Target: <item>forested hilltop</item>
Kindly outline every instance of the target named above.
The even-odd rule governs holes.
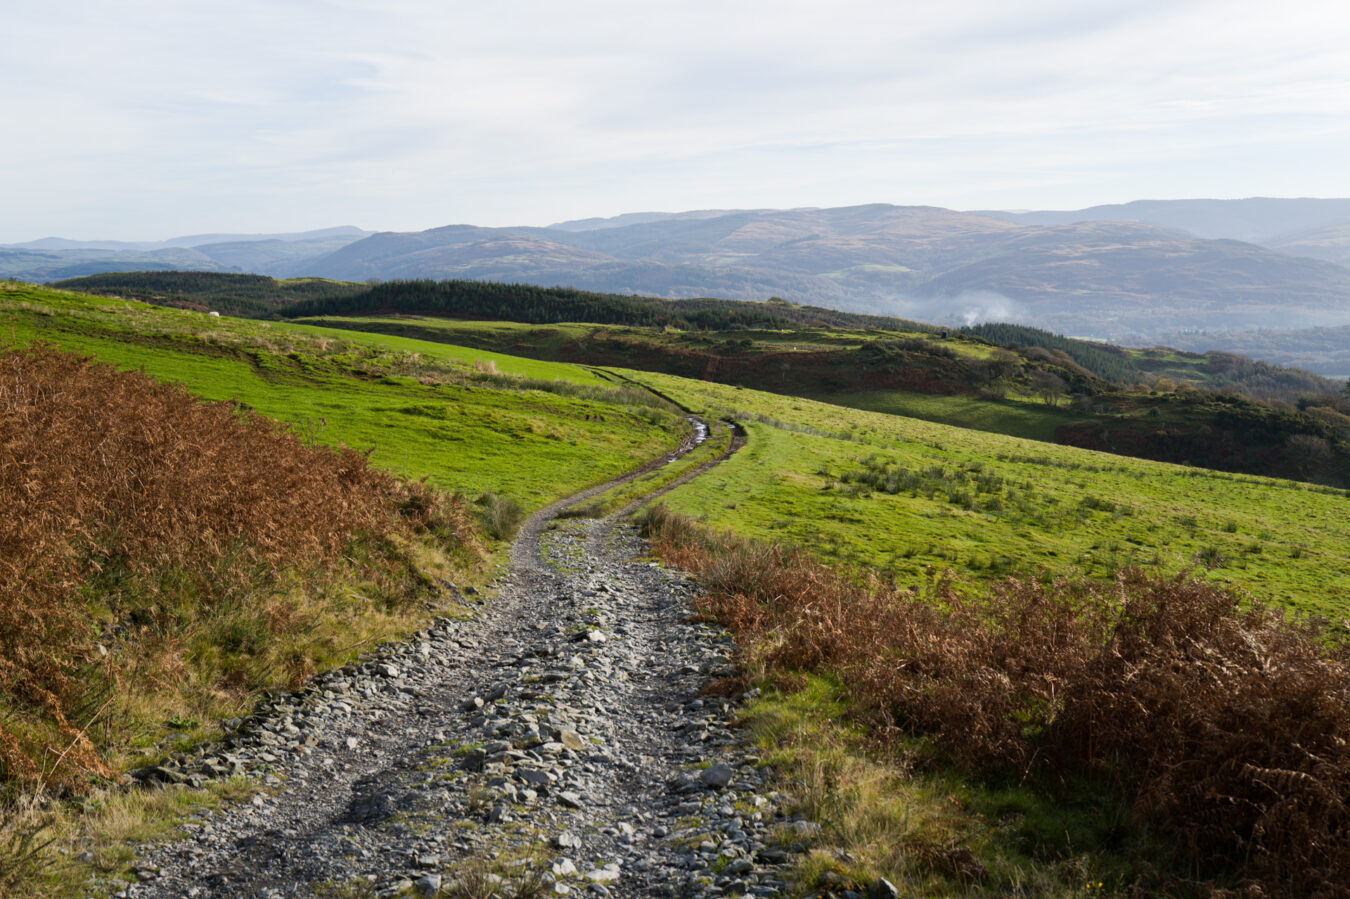
[[[384,312],[546,324],[577,322],[675,328],[685,330],[730,330],[739,328],[786,329],[794,327],[820,327],[885,330],[933,330],[928,326],[893,317],[850,313],[815,306],[794,304],[775,298],[762,302],[708,298],[673,300],[651,297],[585,291],[569,288],[463,280],[413,280],[377,284],[360,294],[298,302],[279,311],[286,317],[364,314]]]
[[[284,306],[303,301],[356,295],[365,291],[368,285],[317,278],[276,279],[261,275],[192,271],[143,271],[105,273],[59,281],[52,286],[98,295],[121,297],[162,305],[248,317],[267,315]]]

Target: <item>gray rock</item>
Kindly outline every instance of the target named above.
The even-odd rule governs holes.
[[[717,762],[701,772],[699,779],[705,786],[715,789],[722,789],[729,785],[735,774],[734,769],[725,763]]]
[[[867,893],[868,899],[898,899],[899,895],[898,888],[886,878],[879,878],[869,887]]]
[[[533,787],[546,789],[551,785],[556,777],[547,772],[540,770],[528,768],[521,768],[516,770],[515,774],[517,778]]]

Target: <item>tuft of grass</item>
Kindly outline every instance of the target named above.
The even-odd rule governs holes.
[[[53,859],[47,851],[56,838],[50,835],[50,820],[21,809],[10,809],[8,819],[0,828],[0,895],[19,895],[20,888],[31,884],[42,876],[52,867]]]
[[[480,508],[480,516],[484,530],[496,540],[509,540],[514,536],[525,517],[525,509],[520,503],[510,497],[500,496],[494,493],[487,493],[479,497],[475,502]]]
[[[241,777],[199,789],[129,791],[114,787],[97,789],[77,798],[60,801],[49,792],[10,785],[0,802],[0,895],[58,899],[88,892],[90,878],[110,877],[124,880],[129,878],[139,844],[171,834],[177,826],[226,802],[241,802],[261,792],[260,787]]]

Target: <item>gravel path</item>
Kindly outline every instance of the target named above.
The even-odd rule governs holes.
[[[730,673],[731,638],[708,626],[688,623],[693,583],[642,558],[644,544],[619,516],[604,520],[552,518],[561,508],[597,493],[601,487],[544,510],[523,525],[499,591],[470,621],[443,619],[405,643],[384,646],[365,662],[322,675],[302,692],[273,699],[246,721],[230,722],[231,736],[191,757],[137,773],[146,782],[190,782],[248,772],[278,786],[274,795],[188,822],[183,839],[150,848],[137,862],[141,883],[116,886],[118,896],[509,896],[552,895],[649,896],[775,895],[786,889],[785,872],[812,835],[815,825],[781,815],[785,799],[733,728],[730,701],[697,693],[710,679]]]

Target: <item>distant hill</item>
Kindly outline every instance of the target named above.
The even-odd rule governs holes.
[[[1350,223],[1350,199],[1282,198],[1249,198],[1237,199],[1141,200],[1123,204],[1103,205],[1072,211],[985,212],[981,214],[1018,224],[1050,226],[1099,221],[1136,221],[1185,231],[1197,237],[1212,239],[1230,239],[1265,245],[1287,234]]]
[[[209,256],[191,248],[170,248],[150,251],[138,250],[105,250],[59,249],[55,250],[9,249],[0,248],[0,278],[41,283],[107,272],[179,270],[222,271],[228,268]]]
[[[606,218],[597,217],[557,223],[549,226],[550,229],[569,231],[585,231],[606,229],[636,224],[645,224],[660,221],[716,218],[736,212],[742,212],[746,210],[701,210],[678,213],[652,212],[628,213]]]
[[[0,277],[42,283],[100,273],[165,270],[270,273],[290,263],[325,255],[372,233],[349,226],[286,234],[206,234],[185,236],[157,242],[83,241],[52,237],[19,244],[0,245]]]
[[[647,212],[566,222],[548,227],[482,227],[460,223],[422,231],[366,233],[350,227],[291,235],[198,235],[151,248],[85,249],[50,243],[0,250],[0,277],[48,282],[103,271],[187,269],[366,282],[427,279],[479,280],[670,298],[768,299],[777,296],[798,304],[921,320],[948,327],[1003,320],[1093,339],[1149,344],[1162,333],[1350,326],[1350,200],[1259,199],[1147,201],[1068,212],[975,213],[925,206],[869,205],[820,209]]]
[[[1270,240],[1267,245],[1274,249],[1287,254],[1321,259],[1350,267],[1350,221],[1284,235]]]
[[[486,228],[458,225],[411,233],[382,233],[347,245],[327,256],[282,268],[284,272],[353,280],[430,277],[564,285],[601,292],[647,294],[671,298],[709,296],[760,300],[777,294],[795,302],[955,325],[990,320],[1010,320],[1072,334],[1112,340],[1197,327],[1255,328],[1278,322],[1305,326],[1350,324],[1350,269],[1322,260],[1295,257],[1249,243],[1204,238],[1173,228],[1138,222],[1085,221],[1065,224],[1021,224],[998,217],[927,207],[876,205],[843,208],[631,216],[548,228]],[[1294,219],[1286,215],[1272,227],[1282,228]]]
[[[1294,366],[1334,379],[1350,379],[1350,326],[1324,328],[1281,330],[1190,332],[1163,335],[1164,342],[1171,346],[1199,352],[1221,351],[1260,358],[1278,365]]]

